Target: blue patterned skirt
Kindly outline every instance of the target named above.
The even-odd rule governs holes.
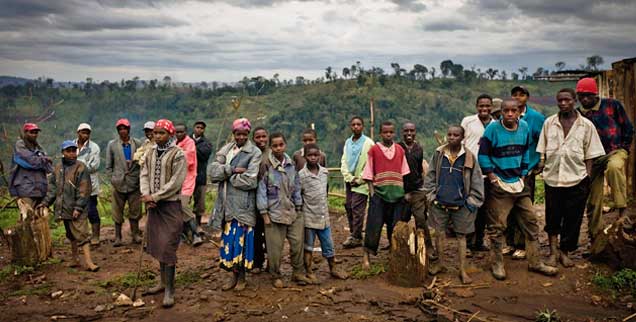
[[[253,227],[239,223],[237,220],[234,219],[230,222],[226,222],[223,230],[221,247],[220,248],[220,266],[224,269],[230,271],[251,270],[254,262],[254,232]]]

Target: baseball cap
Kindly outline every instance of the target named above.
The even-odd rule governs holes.
[[[154,129],[155,125],[155,122],[151,121],[149,121],[144,124],[144,130],[149,129],[151,130]]]
[[[121,118],[123,119],[119,119],[116,123],[116,128],[123,125],[129,128],[131,127],[130,122],[125,118]]]
[[[577,83],[576,88],[576,92],[579,93],[591,93],[599,95],[598,94],[598,89],[597,84],[594,78],[587,77],[580,79]]]
[[[92,129],[90,125],[86,123],[82,123],[78,126],[77,131],[78,132],[82,130],[87,130],[92,131]]]
[[[41,131],[37,124],[33,123],[25,123],[23,126],[23,131],[32,131],[36,130],[37,131]]]
[[[77,144],[72,140],[67,140],[62,143],[61,148],[62,151],[72,147],[77,148]]]
[[[530,94],[527,88],[523,86],[519,85],[518,85],[514,87],[513,87],[511,91],[511,95],[515,93],[516,92],[520,91],[524,93],[528,96],[530,96]]]

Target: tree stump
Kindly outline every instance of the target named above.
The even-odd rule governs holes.
[[[636,231],[632,225],[625,225],[625,221],[631,221],[627,218],[623,218],[618,220],[601,232],[595,239],[591,249],[592,260],[605,262],[614,269],[620,269],[625,268],[636,269]],[[634,217],[632,217],[631,222],[634,223]]]
[[[425,284],[428,272],[427,267],[427,256],[425,243],[424,232],[420,229],[416,230],[413,224],[399,221],[396,225],[393,232],[390,258],[388,265],[388,272],[387,277],[389,282],[394,285],[404,287],[421,287]]]
[[[52,242],[48,219],[48,208],[42,208],[35,210],[18,200],[22,220],[20,220],[14,228],[8,232],[7,236],[10,243],[12,258],[12,262],[19,265],[34,266],[44,261],[50,257],[52,253]]]

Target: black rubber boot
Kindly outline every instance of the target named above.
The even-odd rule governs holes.
[[[141,244],[142,241],[141,234],[139,227],[139,221],[135,219],[129,219],[131,230],[132,239],[133,243],[137,244]]]
[[[120,224],[115,224],[115,240],[113,244],[113,247],[120,247],[124,245],[122,241],[122,225]]]
[[[164,308],[169,308],[174,305],[175,281],[176,266],[172,265],[173,266],[166,265],[164,269],[165,269],[165,278],[166,276],[164,295],[163,304],[162,304]]]
[[[148,289],[144,294],[145,295],[149,295],[156,294],[162,291],[164,291],[166,282],[165,269],[165,264],[161,263],[160,264],[160,278],[158,281],[157,285]]]

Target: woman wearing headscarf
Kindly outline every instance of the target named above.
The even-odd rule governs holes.
[[[254,227],[256,223],[255,199],[258,173],[261,160],[261,151],[248,138],[251,128],[251,124],[248,119],[242,118],[234,121],[232,127],[233,141],[225,145],[216,154],[210,169],[211,182],[219,184],[217,198],[214,210],[213,228],[222,228],[222,232],[220,252],[220,267],[232,272],[232,278],[223,286],[223,290],[243,290],[246,285],[245,277],[246,271],[252,270],[254,255]]]
[[[175,129],[171,121],[162,119],[156,122],[153,132],[156,145],[144,155],[144,160],[140,178],[140,184],[142,199],[148,211],[147,230],[147,244],[146,251],[160,263],[161,278],[158,285],[148,290],[146,294],[155,294],[164,291],[163,307],[170,307],[174,306],[174,297],[175,275],[177,258],[176,253],[179,244],[182,227],[182,212],[180,198],[180,191],[186,175],[186,161],[182,150],[176,146]]]

